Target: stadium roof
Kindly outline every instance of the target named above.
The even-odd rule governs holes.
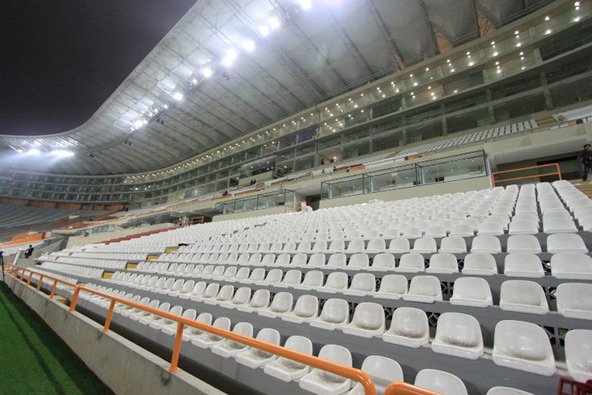
[[[171,165],[317,104],[327,99],[484,35],[550,2],[545,0],[212,0],[199,0],[88,120],[77,128],[57,134],[42,136],[0,136],[0,149],[7,165],[26,170],[74,174],[113,174],[149,171]],[[73,156],[54,161],[36,160],[26,154],[37,150]]]

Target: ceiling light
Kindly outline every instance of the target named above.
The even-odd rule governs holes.
[[[201,74],[206,78],[210,78],[213,74],[213,70],[209,67],[205,67],[201,70]]]
[[[226,54],[222,60],[222,64],[226,67],[230,67],[234,62],[238,56],[236,49],[232,48],[228,50]]]
[[[300,3],[301,6],[303,10],[307,11],[311,9],[312,5],[312,4],[311,0],[301,0]]]
[[[268,26],[264,25],[262,27],[261,25],[258,29],[259,32],[262,37],[267,37],[269,34],[270,30]]]
[[[174,92],[172,96],[176,101],[182,101],[184,97],[183,93],[179,92]]]
[[[75,155],[74,152],[65,150],[55,150],[51,152],[52,155],[60,157],[72,157]]]
[[[269,25],[271,28],[271,29],[275,30],[281,27],[281,23],[279,19],[276,17],[270,17],[268,21]]]
[[[252,40],[245,40],[242,45],[245,51],[251,53],[255,50],[256,46],[254,41]]]

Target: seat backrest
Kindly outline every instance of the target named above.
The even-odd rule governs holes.
[[[294,309],[294,315],[304,318],[309,318],[317,316],[318,310],[319,302],[317,297],[312,295],[301,295],[297,300]]]
[[[374,275],[370,273],[357,273],[353,276],[351,284],[349,288],[350,290],[354,290],[370,292],[374,292],[376,285],[376,280]]]
[[[554,360],[554,358],[550,342],[544,330],[536,324],[526,322],[510,320],[503,320],[496,324],[494,336],[494,353],[498,351],[513,358],[524,359],[531,361],[542,361],[548,359]]]
[[[302,286],[303,285],[311,287],[319,287],[323,285],[324,277],[324,276],[323,272],[316,270],[312,271],[310,271],[306,273],[302,282]]]
[[[269,305],[270,297],[270,291],[267,289],[257,289],[254,293],[249,304],[250,307],[257,308],[263,308],[268,306]]]
[[[418,387],[430,390],[435,392],[444,394],[467,395],[468,393],[466,388],[461,379],[454,375],[440,370],[432,369],[422,369],[417,375],[415,379],[414,385]]]
[[[488,305],[492,305],[492,293],[489,284],[485,279],[477,277],[460,277],[454,282],[453,297],[454,298],[477,300],[482,301]]]
[[[499,273],[495,259],[491,254],[487,253],[470,253],[465,256],[464,262],[463,273],[466,274],[491,275]]]
[[[326,282],[324,286],[326,288],[338,289],[343,289],[347,288],[348,282],[348,277],[346,273],[342,272],[333,272],[328,275]]]
[[[291,350],[310,355],[312,355],[313,351],[313,345],[311,341],[307,338],[302,336],[295,335],[290,337],[285,341],[284,347]]]
[[[369,302],[362,302],[357,305],[352,320],[352,325],[364,329],[373,330],[384,329],[385,325],[385,313],[381,304]]]
[[[374,382],[378,394],[383,394],[386,388],[391,382],[404,381],[402,369],[399,363],[389,358],[376,355],[371,355],[366,357],[360,369],[370,375]]]
[[[483,347],[483,341],[481,329],[478,321],[473,316],[463,313],[447,312],[441,314],[438,320],[435,339],[444,343],[460,347]]]
[[[399,263],[399,268],[413,268],[421,270],[425,270],[424,256],[418,253],[406,253],[401,256]]]
[[[426,313],[421,309],[409,307],[398,307],[393,313],[390,330],[388,331],[399,336],[407,337],[415,339],[421,338],[426,336],[429,337],[429,325]]]
[[[280,337],[281,339],[280,333],[276,329],[270,328],[262,328],[258,333],[256,337],[256,339],[268,343],[275,345],[279,345],[280,343]]]
[[[348,322],[349,318],[349,306],[346,300],[342,299],[332,298],[327,300],[323,306],[320,318],[324,321],[335,324],[344,324]]]
[[[372,263],[372,267],[375,268],[394,269],[396,264],[395,263],[395,259],[394,255],[386,253],[383,253],[375,255]]]
[[[437,300],[442,300],[442,292],[439,278],[434,276],[421,275],[413,277],[410,283],[409,290],[409,294],[432,296]]]
[[[346,266],[346,255],[342,253],[337,253],[329,256],[329,259],[327,263],[327,266],[338,267],[342,267]]]
[[[390,293],[400,295],[406,294],[408,291],[408,281],[406,277],[402,275],[394,274],[389,274],[382,277],[379,292],[384,293]]]
[[[276,313],[283,313],[291,311],[293,303],[293,295],[288,292],[280,292],[275,295],[271,304],[269,308],[272,311]]]
[[[369,258],[367,254],[363,253],[356,253],[351,256],[349,262],[347,266],[349,267],[356,268],[367,268],[369,265]]]

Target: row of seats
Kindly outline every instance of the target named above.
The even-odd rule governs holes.
[[[421,310],[410,308],[400,308],[395,311],[390,329],[384,332],[384,320],[379,324],[384,340],[396,344],[413,347],[425,346],[429,343],[433,351],[462,358],[477,359],[483,354],[484,350],[478,322],[469,315],[457,313],[444,313],[439,318],[435,337],[430,341],[428,332],[422,333],[421,322],[427,324],[427,318]],[[555,370],[555,362],[549,341],[543,329],[533,324],[509,320],[499,322],[495,329],[494,346],[491,356],[494,362],[498,365],[543,375],[552,375]],[[185,327],[183,335],[183,340],[201,348],[208,348],[213,352],[226,358],[234,357],[236,361],[252,368],[263,368],[265,372],[284,381],[291,381],[307,376],[309,368],[304,365],[274,357],[269,354],[251,350],[247,347],[195,328]],[[588,364],[586,351],[592,347],[592,330],[572,330],[565,336],[567,365],[569,373],[578,377],[589,376],[592,372]],[[193,309],[183,310],[183,306],[174,306],[144,297],[101,287],[95,287],[103,291],[191,319],[227,330],[231,330],[231,320],[225,317],[219,317],[214,320],[210,313],[199,314]],[[351,323],[341,327],[343,332],[367,337],[376,335],[375,323],[369,321],[368,316],[383,308],[368,302],[357,307]],[[170,335],[176,334],[176,323],[163,317],[122,305],[115,310],[122,315]],[[349,390],[352,385],[344,385],[347,379],[334,377],[325,384],[321,378],[319,383],[309,377],[302,388],[318,394],[336,393],[341,394]],[[335,355],[321,352],[329,345],[324,345],[319,356],[347,366],[352,366],[352,360],[348,350],[342,347],[334,350]],[[303,340],[285,343],[284,347],[312,355],[312,342]],[[432,387],[427,384],[418,386],[447,394],[467,393],[463,386],[445,387]],[[252,338],[254,333],[252,324],[248,322],[236,323],[232,331]],[[256,338],[279,345],[280,335],[272,327]],[[107,308],[110,300],[91,295],[84,297]],[[391,378],[390,374],[378,380],[379,385],[403,379],[402,375]],[[303,306],[307,304],[304,295],[300,299]],[[250,352],[239,359],[240,352]],[[386,366],[393,365],[385,360],[381,360]],[[344,386],[333,387],[338,382]]]
[[[161,260],[197,262],[207,256],[215,255],[238,256],[250,253],[259,253],[263,254],[272,253],[329,253],[333,252],[358,253],[378,253],[382,252],[403,253],[412,251],[421,252],[468,252],[467,236],[463,234],[444,236],[436,241],[437,236],[431,235],[420,235],[414,239],[396,236],[389,239],[379,238],[340,240],[330,242],[320,241],[312,243],[308,241],[280,243],[273,243],[213,244],[204,243],[200,244],[199,252],[193,252],[187,247],[179,248],[185,253],[176,253],[162,254]],[[525,252],[542,253],[542,248],[538,239],[532,235],[514,235],[508,237],[505,252],[499,238],[491,235],[470,237],[471,245],[471,250],[477,250],[496,253],[509,252]],[[582,237],[576,234],[557,234],[546,236],[547,253],[563,252],[580,252],[587,253],[588,249]]]
[[[355,254],[348,258],[345,254],[332,254],[327,258],[325,254],[318,253],[310,256],[300,253],[290,257],[287,253],[277,257],[273,254],[268,254],[262,257],[256,254],[250,258],[246,257],[241,261],[228,262],[224,259],[217,259],[215,263],[209,265],[159,262],[142,262],[137,266],[140,270],[189,276],[198,275],[223,276],[227,269],[230,273],[238,271],[237,266],[256,268],[262,267],[269,268],[345,269],[360,271],[397,272],[413,273],[426,272],[434,274],[449,274],[461,272],[459,262],[463,262],[462,273],[469,275],[498,275],[498,266],[493,256],[488,253],[471,253],[461,257],[448,253],[437,253],[427,257],[418,253],[406,253],[397,258],[392,254],[378,254],[371,259],[367,254]],[[592,259],[588,254],[574,253],[557,253],[551,257],[550,270],[552,276],[563,279],[592,279]],[[504,258],[503,274],[507,276],[538,278],[546,276],[545,266],[537,255],[530,253],[509,253]]]
[[[383,277],[377,291],[375,278],[372,274],[362,273],[354,275],[349,286],[347,276],[343,273],[331,273],[324,281],[324,275],[317,271],[308,272],[302,279],[302,273],[294,269],[285,273],[275,268],[265,276],[263,274],[249,278],[230,274],[222,277],[210,277],[215,280],[220,279],[230,282],[306,290],[330,294],[342,293],[349,295],[428,303],[441,302],[443,299],[440,280],[433,276],[416,276],[409,282],[403,275],[387,275]],[[195,300],[210,299],[216,302],[225,303],[231,301],[233,305],[249,303],[253,291],[247,287],[237,287],[211,282],[189,280],[120,272],[116,272],[111,280],[114,282],[152,291],[168,293],[184,298]],[[545,314],[549,312],[549,306],[543,288],[535,282],[522,280],[508,280],[503,282],[500,291],[499,306],[502,310],[538,314]],[[578,283],[564,283],[559,285],[555,293],[558,312],[567,317],[592,320],[592,284]],[[483,278],[465,277],[455,280],[450,303],[454,305],[478,307],[494,306],[492,293],[488,283]],[[261,294],[269,295],[269,290]]]

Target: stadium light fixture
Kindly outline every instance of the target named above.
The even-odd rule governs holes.
[[[213,70],[209,67],[205,67],[201,70],[201,74],[206,78],[210,78],[213,74]]]
[[[69,157],[73,157],[75,155],[74,152],[66,150],[55,150],[51,152],[52,155],[63,158]]]
[[[256,45],[254,41],[249,39],[250,40],[245,40],[242,45],[243,48],[246,52],[251,53],[255,51]]]
[[[27,150],[27,155],[38,155],[42,152],[40,150],[36,148],[33,148],[28,151]]]
[[[304,11],[307,11],[311,9],[312,8],[312,4],[311,0],[301,0],[300,3],[301,6]]]
[[[234,62],[238,56],[236,49],[232,48],[226,52],[226,54],[222,60],[222,64],[226,67],[231,67]]]
[[[280,28],[281,27],[281,23],[279,19],[276,17],[271,17],[270,19],[269,17],[268,23],[270,27],[272,30],[276,30]]]
[[[185,98],[184,97],[183,93],[179,92],[174,92],[172,96],[176,101],[181,101]]]

